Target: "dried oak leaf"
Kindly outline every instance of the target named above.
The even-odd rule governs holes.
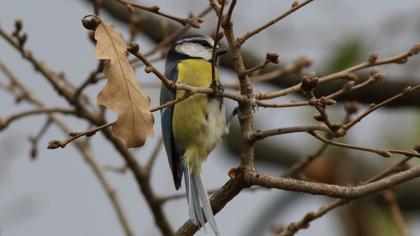
[[[106,85],[97,97],[98,103],[110,109],[118,115],[117,121],[112,127],[113,134],[122,140],[127,148],[139,147],[143,145],[148,137],[153,135],[153,117],[150,111],[150,100],[143,92],[135,78],[135,73],[129,62],[127,55],[127,44],[122,35],[113,25],[102,22],[97,27],[95,31],[96,46],[95,53],[97,59],[105,60],[104,73],[108,80]]]

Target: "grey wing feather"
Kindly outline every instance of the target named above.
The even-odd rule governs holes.
[[[165,148],[168,158],[169,163],[172,173],[175,187],[178,191],[181,185],[182,175],[183,169],[181,165],[181,157],[182,155],[176,148],[173,135],[172,128],[173,106],[169,106],[171,107],[164,108],[161,113],[161,122],[163,138]],[[170,90],[164,85],[162,85],[161,90],[160,100],[160,104],[163,104],[176,98],[175,92]],[[166,75],[171,81],[176,81],[178,75],[178,71],[175,65]]]

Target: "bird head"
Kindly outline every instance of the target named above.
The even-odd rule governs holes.
[[[183,57],[203,59],[209,61],[212,59],[212,55],[214,44],[214,39],[200,35],[191,35],[182,38],[175,42],[169,53],[173,53],[178,54]],[[216,47],[216,55],[220,55],[228,51],[218,45]]]

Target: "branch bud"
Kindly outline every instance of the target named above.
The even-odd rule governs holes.
[[[127,46],[127,51],[128,51],[133,54],[137,53],[139,50],[139,46],[138,44],[134,42],[130,42]]]
[[[355,101],[349,101],[351,102],[346,102],[344,105],[344,107],[347,113],[349,114],[353,114],[358,112],[359,107],[359,103]]]
[[[155,5],[151,7],[150,6],[150,10],[154,12],[158,12],[160,9],[160,7],[156,5]]]
[[[372,53],[368,58],[368,62],[372,64],[376,62],[378,58],[379,57],[377,53]]]
[[[270,63],[277,64],[279,63],[279,55],[275,53],[267,53],[266,56],[266,60],[270,62]]]
[[[49,142],[47,148],[50,149],[55,149],[62,146],[61,141],[57,140],[53,140]]]
[[[154,69],[150,66],[146,66],[144,70],[145,70],[146,73],[151,73],[153,70]]]
[[[21,30],[22,30],[23,24],[21,19],[17,19],[16,21],[15,19],[15,30],[13,34],[16,36],[18,35]]]
[[[309,92],[316,88],[318,84],[318,78],[316,78],[314,74],[311,74],[307,76],[303,76],[301,83],[301,89],[306,92]]]
[[[405,96],[409,95],[413,90],[411,86],[406,87],[403,91],[402,94]]]
[[[354,81],[350,81],[346,83],[345,83],[342,88],[343,91],[347,92],[351,90],[351,89],[355,84],[355,82]]]
[[[82,25],[88,30],[95,30],[100,23],[101,23],[99,19],[97,17],[91,16],[86,16],[80,21],[82,21]]]
[[[334,132],[339,130],[341,127],[339,124],[332,124],[331,127],[332,131],[334,131]]]
[[[324,118],[321,114],[317,113],[319,114],[315,114],[313,117],[315,120],[320,121],[324,121]]]

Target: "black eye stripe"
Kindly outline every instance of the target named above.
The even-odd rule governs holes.
[[[199,40],[194,43],[197,43],[205,47],[212,48],[212,44],[211,46],[210,43],[208,41],[204,40]]]
[[[212,48],[213,46],[206,40],[205,39],[191,38],[191,40],[185,39],[182,40],[176,43],[176,45],[178,45],[184,43],[194,43],[199,44],[206,48]]]

